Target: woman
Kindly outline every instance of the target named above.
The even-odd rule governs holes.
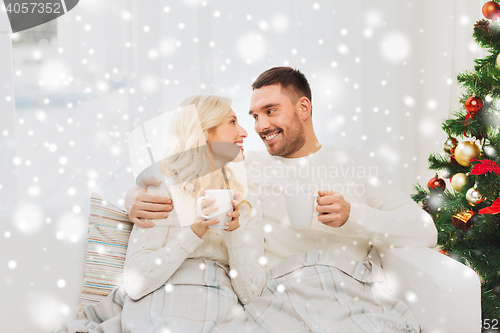
[[[156,220],[153,228],[146,229],[134,226],[130,237],[124,269],[124,285],[128,295],[125,300],[121,319],[123,332],[211,332],[214,328],[228,330],[232,327],[240,327],[245,321],[245,314],[238,300],[245,304],[260,295],[265,283],[265,270],[256,260],[263,255],[263,241],[261,212],[259,204],[245,189],[234,173],[244,163],[233,163],[234,170],[224,165],[227,160],[241,161],[244,157],[242,143],[247,134],[239,125],[232,109],[230,99],[216,96],[195,96],[183,101],[181,111],[171,119],[169,131],[169,148],[161,169],[166,179],[161,185],[148,187],[147,192],[171,197],[177,204],[167,219]],[[205,220],[196,215],[195,203],[197,198],[203,195],[205,189],[231,189],[244,195],[246,200],[239,204],[233,199],[234,212],[227,214],[233,218],[227,225],[227,229],[209,229],[211,225],[218,224],[216,220]],[[203,214],[208,214],[216,209],[209,199],[204,199],[201,206]],[[239,155],[227,153],[227,146],[240,148]],[[240,205],[244,205],[250,212],[240,217]],[[195,222],[183,228],[190,221]]]

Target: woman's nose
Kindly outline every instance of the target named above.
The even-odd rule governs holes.
[[[247,133],[244,128],[240,126],[240,131],[239,135],[243,138],[247,137],[248,134]]]

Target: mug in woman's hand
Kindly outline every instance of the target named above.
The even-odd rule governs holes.
[[[205,195],[198,198],[196,205],[198,215],[206,219],[219,219],[219,224],[211,225],[210,228],[219,229],[226,229],[229,227],[224,224],[233,218],[226,214],[233,211],[233,206],[231,202],[233,199],[233,190],[217,189],[219,190],[205,190]],[[211,205],[216,205],[220,208],[212,212],[207,215],[203,214],[201,208],[201,202],[207,198],[214,198],[215,200]]]

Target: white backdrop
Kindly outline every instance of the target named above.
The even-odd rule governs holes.
[[[105,199],[123,207],[124,193],[134,185],[127,148],[127,135],[141,123],[173,108],[185,97],[195,94],[220,94],[233,98],[233,108],[249,135],[245,142],[245,150],[265,148],[253,130],[253,122],[248,112],[252,81],[266,68],[285,65],[300,69],[309,80],[313,93],[313,121],[320,143],[361,148],[374,155],[402,190],[411,195],[415,182],[425,184],[434,174],[428,170],[427,158],[431,152],[441,152],[445,135],[440,128],[442,121],[457,109],[461,91],[456,82],[457,73],[473,67],[473,59],[484,56],[471,37],[474,22],[481,18],[482,0],[436,0],[325,1],[280,0],[266,1],[195,0],[161,1],[115,0],[110,1],[82,0],[74,9],[57,20],[57,29],[51,28],[47,37],[30,43],[17,43],[23,32],[10,35],[6,12],[0,11],[0,212],[22,210],[26,212],[59,207],[69,211],[85,223],[91,192],[96,191]],[[63,278],[52,270],[44,283],[32,286],[35,277],[25,278],[32,257],[22,222],[2,221],[0,238],[5,250],[17,242],[27,242],[25,250],[7,253],[2,250],[0,289],[7,289],[20,295],[20,299],[39,290],[49,292],[63,288],[56,282]],[[54,238],[59,226],[47,222],[37,226],[36,238],[52,235],[49,242],[62,242],[64,237]],[[35,332],[35,327],[50,327],[52,321],[25,320],[29,328],[11,332]],[[76,228],[73,249],[84,249],[85,230]],[[2,299],[2,311],[25,311],[22,301],[7,305]],[[49,254],[42,260],[45,265],[64,265]],[[81,276],[66,272],[63,280],[81,282]]]

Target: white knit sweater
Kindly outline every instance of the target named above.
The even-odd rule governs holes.
[[[371,239],[376,238],[396,247],[435,247],[437,240],[437,231],[431,217],[397,187],[392,182],[384,170],[371,158],[366,156],[362,151],[324,145],[315,153],[303,158],[284,158],[271,156],[267,151],[247,152],[245,162],[249,188],[261,199],[265,229],[265,255],[268,269],[293,254],[321,250],[341,253],[360,261],[365,259],[371,247]],[[304,230],[292,229],[287,213],[284,197],[284,191],[292,191],[303,186],[315,190],[333,190],[340,193],[351,206],[349,219],[343,226],[335,228],[324,225],[314,217],[311,228]]]
[[[166,219],[154,219],[155,226],[151,228],[140,228],[135,224],[131,233],[124,268],[124,286],[129,296],[135,300],[147,295],[165,284],[186,258],[196,258],[213,260],[230,269],[231,283],[235,292],[242,303],[246,304],[261,293],[265,283],[265,270],[257,261],[263,254],[264,243],[260,201],[248,193],[244,199],[250,202],[253,208],[247,216],[240,214],[240,227],[232,231],[209,229],[202,239],[197,236],[189,226],[181,227],[179,221],[180,217],[193,222],[196,214],[195,199],[181,189],[181,185],[165,187],[165,181],[157,186],[148,186],[147,193],[174,198],[175,202],[173,210]]]

